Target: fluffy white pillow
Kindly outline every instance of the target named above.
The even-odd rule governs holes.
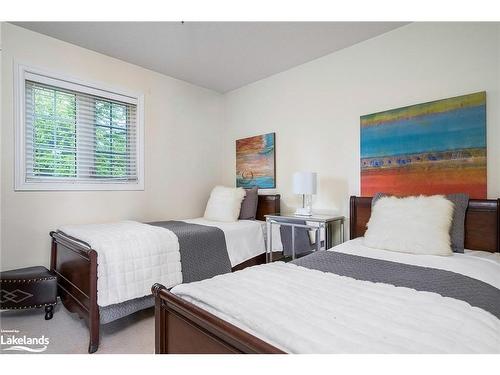
[[[226,222],[232,222],[237,221],[240,213],[241,205],[243,199],[246,193],[243,188],[232,188],[220,186],[216,186],[212,191],[209,198],[204,215],[204,218],[210,220]]]
[[[374,205],[365,235],[364,244],[369,247],[408,253],[432,255],[452,255],[450,236],[449,232],[452,221],[454,207],[452,202],[440,195],[424,196],[400,198],[394,197],[384,197],[378,200]]]

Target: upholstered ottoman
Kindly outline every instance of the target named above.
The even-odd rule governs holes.
[[[44,267],[39,266],[0,272],[0,309],[21,309],[45,307],[45,319],[48,320],[53,317],[53,308],[57,301],[57,281],[56,276]]]

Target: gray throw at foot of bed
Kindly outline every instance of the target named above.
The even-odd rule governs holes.
[[[159,222],[152,222],[148,224],[164,228],[173,231],[178,238],[180,250],[183,283],[187,283],[207,279],[217,275],[231,272],[231,264],[227,250],[224,232],[221,229],[214,227],[188,223],[180,221],[161,221]]]
[[[471,306],[478,307],[489,312],[500,319],[500,290],[491,285],[473,278],[446,270],[410,265],[331,251],[321,251],[291,262],[296,265],[325,272],[330,272],[341,276],[345,276],[360,280],[390,284],[399,287],[407,287],[417,290],[437,293],[444,297],[449,297],[468,302]]]

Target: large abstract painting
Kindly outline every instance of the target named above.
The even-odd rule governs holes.
[[[486,146],[486,92],[472,94],[361,116],[361,195],[371,196],[378,192],[385,192],[398,195],[468,193],[471,198],[486,198],[487,190]]]
[[[260,188],[275,188],[275,133],[269,133],[267,134],[236,140],[236,183],[237,187],[241,187],[248,188],[256,186]]]

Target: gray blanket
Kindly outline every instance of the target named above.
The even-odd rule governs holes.
[[[210,278],[217,275],[231,272],[231,265],[227,251],[224,232],[219,228],[177,221],[161,221],[148,224],[165,228],[170,230],[175,233],[179,241],[181,261],[183,281],[185,283],[197,281]],[[154,300],[151,295],[100,308],[100,323],[105,324],[154,305]]]
[[[445,297],[449,297],[464,301],[475,307],[482,308],[500,319],[500,290],[489,284],[470,277],[449,271],[417,266],[341,253],[333,251],[320,251],[291,262],[296,265],[325,272],[330,272],[341,276],[345,276],[360,280],[390,284],[399,287],[407,287],[417,290],[437,293]]]
[[[152,222],[148,224],[168,229],[175,233],[179,241],[182,271],[183,283],[187,283],[210,278],[217,275],[231,272],[231,265],[227,250],[224,232],[219,228],[177,221],[161,221],[159,222]]]

